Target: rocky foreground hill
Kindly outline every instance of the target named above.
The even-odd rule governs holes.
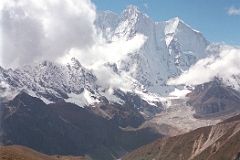
[[[195,130],[185,134],[167,138],[159,139],[154,142],[144,146],[126,155],[123,160],[181,160],[239,160],[240,156],[240,115],[237,115],[220,123],[216,125],[204,127]]]

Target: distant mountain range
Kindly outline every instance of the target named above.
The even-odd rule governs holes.
[[[0,139],[1,145],[21,145],[49,155],[70,155],[83,156],[98,160],[109,160],[121,158],[128,160],[140,159],[149,160],[157,159],[161,160],[192,159],[221,160],[238,160],[240,154],[239,137],[239,120],[240,106],[240,93],[235,86],[240,86],[240,75],[233,75],[229,77],[235,81],[224,81],[218,77],[209,82],[194,86],[180,85],[171,85],[167,83],[169,79],[178,76],[187,70],[199,60],[210,55],[217,55],[225,45],[212,43],[205,39],[202,33],[193,29],[178,17],[162,22],[155,22],[148,16],[140,11],[136,6],[130,5],[119,15],[110,11],[98,11],[95,23],[97,33],[103,36],[105,43],[110,44],[119,41],[129,42],[139,35],[145,36],[145,43],[136,51],[128,53],[116,61],[110,61],[103,64],[106,71],[118,78],[111,81],[121,80],[115,85],[104,85],[100,80],[108,84],[110,77],[97,74],[95,70],[84,65],[75,57],[67,64],[60,64],[56,62],[46,61],[13,69],[7,69],[0,66],[0,119]],[[2,147],[3,153],[13,152],[15,156],[20,156],[32,158],[32,156],[54,160],[60,158],[40,154],[20,146]],[[125,88],[120,85],[124,84]]]
[[[128,53],[127,56],[114,63],[109,62],[104,66],[117,74],[122,76],[125,72],[129,77],[130,85],[129,90],[140,95],[145,100],[154,103],[160,99],[150,100],[149,96],[153,99],[155,94],[163,96],[167,94],[175,88],[166,84],[167,80],[171,77],[177,76],[187,69],[199,59],[207,56],[206,49],[210,43],[205,39],[201,33],[193,29],[177,17],[163,22],[155,22],[149,17],[139,11],[137,7],[133,6],[129,6],[119,15],[109,11],[98,12],[95,24],[98,32],[104,36],[109,44],[117,40],[122,40],[126,41],[130,40],[138,34],[141,34],[147,37],[147,39],[143,46],[135,53]],[[28,66],[24,66],[13,70],[0,68],[0,79],[7,84],[9,88],[18,89],[25,89],[44,100],[48,101],[55,102],[61,99],[78,102],[80,106],[92,104],[99,101],[100,97],[105,96],[110,102],[122,102],[122,99],[112,93],[107,92],[108,89],[98,83],[98,78],[92,70],[85,67],[75,58],[67,65],[63,65],[52,62],[45,61],[39,64],[35,64]],[[116,87],[113,89],[122,89]],[[143,92],[149,92],[147,95]]]

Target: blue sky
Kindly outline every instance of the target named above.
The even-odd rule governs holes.
[[[133,4],[139,7],[141,11],[145,12],[152,18],[157,21],[167,20],[173,17],[179,16],[180,18],[195,29],[201,31],[208,40],[212,42],[224,42],[228,44],[240,45],[240,0],[92,0],[93,4],[94,2],[98,10],[110,10],[119,13],[129,4]]]

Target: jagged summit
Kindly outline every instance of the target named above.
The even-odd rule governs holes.
[[[179,26],[179,25],[184,24],[185,24],[179,17],[175,17],[170,19],[166,21],[165,20],[166,25],[165,29],[164,33],[165,31],[165,34],[168,34],[175,33]]]
[[[141,11],[137,6],[133,5],[128,5],[122,12],[120,16],[123,17],[127,18],[132,17],[137,17],[150,18],[147,14]]]
[[[176,23],[177,25],[181,22],[182,23],[184,23],[182,19],[179,18],[181,17],[176,16],[178,17],[174,17],[164,22],[172,23]]]
[[[185,47],[188,47],[184,50],[195,50],[197,47],[198,49],[205,48],[203,47],[209,45],[209,43],[201,33],[201,32],[198,31],[194,29],[189,25],[184,22],[183,20],[178,17],[175,17],[167,21],[165,21],[166,26],[164,31],[166,38],[165,37],[166,45],[169,47],[170,44],[175,42],[171,42],[174,40],[180,42],[180,46],[182,43],[188,43],[188,46]],[[200,51],[194,51],[197,52],[204,52],[205,49]],[[190,36],[192,38],[191,41],[189,40]],[[196,44],[199,44],[200,46],[199,48]]]
[[[140,13],[140,10],[137,6],[133,5],[129,5],[126,7],[127,8],[123,10],[123,13],[128,12],[130,14],[136,13]]]
[[[71,62],[72,63],[68,64],[76,69],[82,68],[83,67],[79,61],[80,60],[77,60],[74,56],[72,59],[71,57]]]
[[[138,7],[133,5],[130,5],[125,8],[127,9],[124,9],[120,16],[123,22],[124,21],[128,20],[131,21],[137,21],[140,15],[141,16],[142,14]]]
[[[164,22],[174,24],[176,25],[174,25],[176,28],[180,25],[185,25],[185,26],[190,28],[191,29],[195,32],[201,32],[194,29],[188,24],[184,22],[184,20],[177,16],[175,17],[174,17]]]

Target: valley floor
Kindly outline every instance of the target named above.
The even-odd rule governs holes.
[[[197,128],[199,128],[205,126],[213,125],[218,123],[222,121],[221,120],[220,118],[213,119],[198,119],[194,117],[194,111],[192,106],[187,105],[187,99],[185,98],[175,98],[169,97],[171,98],[167,98],[167,106],[166,110],[158,114],[149,122],[154,123],[155,123],[160,126],[161,125],[165,124],[176,128],[182,133],[188,132]]]

